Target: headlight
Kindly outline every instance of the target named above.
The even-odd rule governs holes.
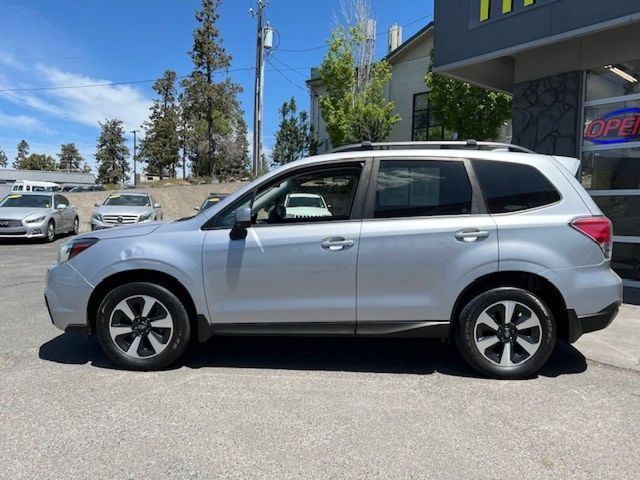
[[[25,220],[25,223],[31,224],[36,223],[41,223],[45,220],[46,216],[38,216],[40,217],[32,218]]]
[[[58,260],[58,264],[63,263],[69,260],[85,250],[89,248],[99,241],[97,238],[87,238],[83,239],[75,239],[62,245],[59,251]]]
[[[94,220],[102,222],[102,218],[101,214],[97,213],[94,213],[92,216],[92,217]]]
[[[149,214],[145,214],[140,216],[139,221],[140,222],[142,222],[150,220],[152,214],[150,212]]]

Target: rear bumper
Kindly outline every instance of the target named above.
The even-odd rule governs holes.
[[[610,325],[618,313],[621,302],[615,302],[596,314],[577,316],[575,310],[571,309],[567,311],[568,315],[568,343],[574,343],[584,334],[604,329]]]

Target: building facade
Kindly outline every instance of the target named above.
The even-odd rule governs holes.
[[[580,180],[613,223],[615,244],[612,264],[628,287],[640,288],[640,0],[435,0],[435,20],[438,26],[435,33],[436,58],[434,68],[438,72],[485,87],[513,94],[513,142],[541,153],[574,156],[582,159]]]
[[[442,140],[445,136],[445,131],[429,110],[425,78],[431,62],[431,52],[433,48],[434,24],[430,23],[404,42],[401,37],[401,29],[393,27],[389,33],[389,51],[385,58],[390,64],[392,69],[392,79],[385,87],[384,96],[389,100],[394,102],[394,112],[400,115],[401,121],[394,126],[387,141],[392,142]],[[326,129],[326,124],[322,118],[319,100],[325,91],[319,76],[319,69],[313,69],[307,84],[310,90],[310,116],[319,144],[319,153],[324,153],[332,149]]]

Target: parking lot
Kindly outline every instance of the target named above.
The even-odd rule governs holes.
[[[505,478],[637,478],[640,461],[640,373],[591,363],[574,347],[560,345],[540,376],[523,382],[491,381],[479,377],[464,364],[451,346],[434,341],[331,339],[247,339],[221,338],[193,348],[182,364],[167,372],[137,373],[116,370],[101,352],[96,340],[59,332],[49,321],[43,299],[44,274],[64,239],[48,244],[12,242],[0,244],[0,479],[179,478]]]

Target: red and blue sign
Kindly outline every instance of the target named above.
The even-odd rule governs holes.
[[[599,119],[594,120],[587,124],[584,134],[585,139],[594,143],[603,145],[625,143],[632,142],[640,139],[640,108],[625,108],[609,112]]]

